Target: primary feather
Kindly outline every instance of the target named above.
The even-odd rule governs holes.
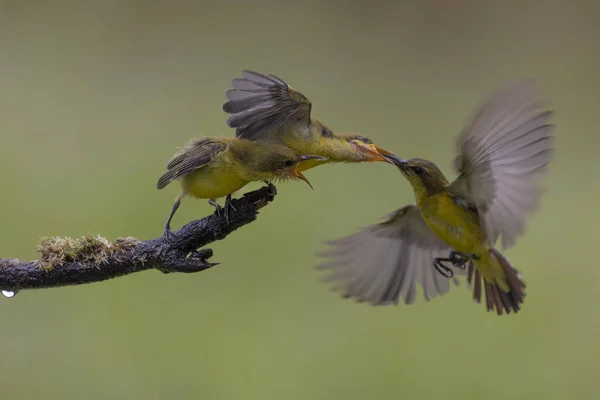
[[[332,248],[319,254],[330,259],[315,268],[329,272],[322,281],[333,284],[332,289],[357,300],[375,305],[398,304],[400,296],[407,305],[416,301],[417,283],[423,287],[424,296],[426,300],[446,293],[450,287],[448,279],[435,271],[431,264],[434,257],[446,257],[452,249],[433,233],[429,228],[415,205],[408,205],[387,216],[384,222],[366,227],[354,234],[338,240],[327,242]],[[462,270],[452,267],[454,274],[463,274]]]
[[[264,75],[250,71],[244,71],[241,78],[233,79],[232,86],[226,93],[227,101],[223,106],[223,110],[231,115],[226,122],[230,127],[235,128],[237,137],[253,140],[258,140],[266,138],[277,140],[281,130],[287,128],[291,125],[303,125],[307,127],[310,123],[311,102],[302,94],[294,90],[282,80],[273,75]]]
[[[474,201],[483,217],[489,240],[493,243],[500,237],[503,248],[513,246],[518,238],[525,230],[527,217],[534,211],[543,192],[542,183],[547,171],[547,166],[553,157],[555,140],[552,134],[554,125],[549,122],[555,113],[550,110],[530,79],[513,83],[495,94],[481,107],[459,137],[458,143],[459,153],[455,161],[455,167],[461,176],[451,185],[464,193]]]

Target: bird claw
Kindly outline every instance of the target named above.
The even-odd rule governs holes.
[[[231,195],[227,195],[224,206],[222,208],[215,200],[211,199],[208,201],[210,205],[214,206],[216,210],[215,211],[218,216],[224,219],[228,225],[230,220],[229,217],[231,211],[237,212],[237,208],[233,205]]]
[[[433,262],[433,265],[438,272],[443,276],[449,279],[453,277],[454,276],[454,272],[447,266],[443,263],[450,261],[450,260],[442,258],[435,258]]]
[[[448,258],[434,258],[433,265],[438,272],[442,275],[447,278],[452,278],[454,274],[450,267],[444,263],[450,263],[456,268],[462,269],[466,269],[468,261],[479,259],[478,255],[472,254],[468,254],[462,253],[455,251],[451,251]]]
[[[268,181],[265,180],[264,182],[267,186],[268,192],[267,190],[267,194],[270,198],[271,196],[271,200],[277,195],[277,191],[276,186],[272,183]]]
[[[208,203],[216,208],[215,212],[217,215],[225,220],[228,225],[229,221],[229,215],[227,208],[221,207],[215,200],[211,199],[207,202],[210,202]]]
[[[224,206],[224,212],[226,221],[229,223],[229,215],[231,211],[237,212],[237,208],[233,205],[231,195],[228,195],[226,198]]]

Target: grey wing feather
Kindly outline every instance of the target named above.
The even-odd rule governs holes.
[[[157,183],[157,190],[162,189],[175,179],[186,175],[204,166],[210,162],[220,153],[226,149],[227,145],[222,142],[214,141],[210,138],[202,138],[198,139],[194,139],[178,152],[173,157],[167,164],[167,171],[159,179]]]
[[[424,296],[426,300],[446,293],[450,288],[449,279],[438,273],[433,266],[433,258],[438,257],[447,257],[451,249],[429,229],[415,205],[409,205],[389,215],[385,221],[375,225],[369,226],[354,234],[334,241],[326,242],[333,247],[318,254],[328,259],[315,268],[326,271],[323,281],[330,284],[333,291],[341,292],[344,297],[376,305],[398,304],[401,296],[405,304],[415,303],[418,283],[423,287]],[[453,268],[454,274],[464,274],[462,270]]]
[[[292,89],[281,79],[273,75],[264,75],[250,71],[243,71],[242,78],[233,79],[232,86],[226,93],[227,101],[223,106],[223,110],[231,115],[227,121],[228,126],[236,129],[236,136],[251,140],[257,140],[275,136],[276,140],[278,129],[289,124],[304,124],[308,126],[310,122],[311,103],[304,95]]]
[[[461,175],[451,186],[466,194],[474,201],[482,216],[489,240],[493,243],[500,238],[504,248],[513,246],[520,235],[524,233],[526,225],[526,219],[536,207],[543,193],[542,183],[547,171],[547,166],[553,157],[555,139],[553,135],[554,124],[549,123],[555,112],[547,109],[548,105],[537,90],[532,80],[523,80],[509,85],[496,93],[480,107],[473,118],[460,135],[458,143],[459,153],[455,160],[455,167]]]

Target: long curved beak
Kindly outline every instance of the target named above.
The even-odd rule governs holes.
[[[386,157],[389,161],[390,162],[396,166],[402,171],[406,171],[407,169],[407,160],[399,158],[398,156],[391,154],[393,155],[387,155]]]
[[[378,147],[373,144],[367,144],[359,140],[353,140],[352,142],[361,152],[365,153],[368,157],[368,161],[381,161],[391,163],[391,162],[386,156],[395,154],[388,151]]]

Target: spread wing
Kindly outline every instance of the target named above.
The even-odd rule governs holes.
[[[222,142],[215,141],[210,138],[201,138],[193,140],[182,149],[174,155],[167,165],[167,172],[160,177],[157,183],[157,189],[161,189],[165,187],[172,181],[180,177],[187,175],[195,170],[204,166],[210,162],[219,154],[227,148],[227,144]]]
[[[291,125],[309,126],[310,122],[311,103],[304,95],[292,89],[282,80],[273,75],[264,75],[250,71],[243,71],[241,79],[232,79],[232,88],[226,92],[227,101],[223,106],[223,110],[231,115],[227,121],[228,126],[235,128],[237,137],[253,140],[268,139],[277,140],[282,128]]]
[[[434,234],[426,224],[416,206],[408,205],[387,216],[385,221],[375,225],[369,226],[354,234],[338,240],[327,242],[334,247],[319,254],[329,259],[315,268],[329,272],[322,281],[331,283],[332,290],[339,292],[344,296],[375,305],[398,304],[400,296],[407,305],[416,301],[417,282],[423,287],[424,296],[426,300],[446,293],[450,287],[449,279],[441,275],[433,266],[434,257],[447,257],[452,249]],[[464,274],[463,270],[452,267],[454,274]]]
[[[526,226],[526,219],[535,209],[543,193],[543,179],[547,173],[547,166],[553,157],[555,140],[552,134],[554,125],[549,122],[555,112],[547,109],[547,105],[531,80],[524,80],[511,84],[494,94],[477,111],[475,115],[460,135],[458,143],[458,155],[455,160],[455,167],[461,175],[450,186],[472,198],[482,216],[488,237],[494,244],[500,237],[504,248],[514,245],[518,237],[523,234]]]

